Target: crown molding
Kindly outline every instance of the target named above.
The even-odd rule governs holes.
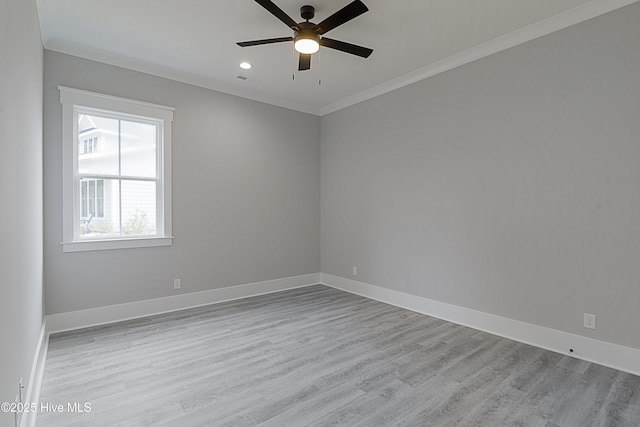
[[[368,89],[321,107],[297,102],[287,99],[263,93],[249,87],[244,88],[169,68],[152,64],[128,57],[121,56],[56,39],[50,40],[43,44],[45,49],[95,61],[177,81],[228,94],[317,116],[323,116],[398,89],[463,65],[571,26],[637,2],[640,0],[593,0],[489,41]]]
[[[250,88],[243,88],[170,68],[157,65],[124,56],[119,55],[56,39],[51,39],[44,44],[45,49],[122,68],[204,88],[255,101],[314,115],[320,116],[320,109],[314,106],[259,92]]]
[[[334,103],[325,106],[320,109],[320,115],[323,116],[384,94],[493,54],[527,42],[634,3],[640,0],[593,0],[589,2],[560,13],[489,41],[457,54],[453,55],[429,65],[361,92],[352,96],[346,97]]]

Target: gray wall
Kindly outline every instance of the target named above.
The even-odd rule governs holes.
[[[140,73],[45,50],[44,63],[44,124],[45,232],[44,239],[46,312],[50,314],[147,299],[318,272],[320,268],[320,148],[318,117],[256,102]],[[71,253],[62,253],[61,182],[61,110],[58,85],[92,91],[175,107],[173,130],[173,224],[174,244],[170,247]],[[182,290],[173,291],[173,278],[182,278]]]
[[[477,310],[640,349],[640,166],[640,3],[619,10],[337,112],[322,118],[322,272],[350,278],[353,265],[359,268],[356,280]],[[597,313],[598,329],[590,332],[582,327],[583,312]]]
[[[18,382],[21,376],[28,382],[43,316],[42,277],[42,102],[43,52],[35,0],[3,0],[0,7],[0,196],[3,205],[0,211],[0,270],[2,274],[0,285],[0,402],[13,401],[18,390]],[[13,426],[13,414],[0,413],[0,426]]]

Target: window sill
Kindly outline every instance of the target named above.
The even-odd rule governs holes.
[[[63,248],[63,252],[79,252],[105,250],[137,248],[167,246],[172,245],[173,236],[168,237],[154,237],[136,238],[124,239],[102,240],[93,240],[66,242],[62,242]]]

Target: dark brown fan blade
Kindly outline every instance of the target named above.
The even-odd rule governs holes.
[[[300,54],[299,57],[299,66],[298,70],[300,71],[309,70],[311,67],[311,54]]]
[[[236,44],[242,47],[255,46],[259,45],[270,44],[284,42],[293,41],[293,37],[280,37],[282,38],[277,38],[257,40],[241,42],[239,42]]]
[[[254,0],[277,18],[284,23],[290,28],[295,30],[299,30],[299,26],[295,21],[276,5],[272,1],[268,0]]]
[[[359,0],[356,0],[351,3],[327,18],[318,24],[317,25],[315,31],[317,34],[321,35],[353,19],[369,10],[366,5]]]
[[[324,37],[320,40],[320,44],[327,47],[355,55],[365,58],[369,57],[374,50],[368,48],[352,44],[345,42]]]

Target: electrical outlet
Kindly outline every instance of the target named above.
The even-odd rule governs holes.
[[[596,329],[596,315],[594,314],[584,313],[584,328],[591,329]]]
[[[181,289],[181,279],[174,279],[174,290]]]
[[[356,266],[355,265],[352,269],[352,274],[353,276],[357,276],[358,274],[358,270]]]

